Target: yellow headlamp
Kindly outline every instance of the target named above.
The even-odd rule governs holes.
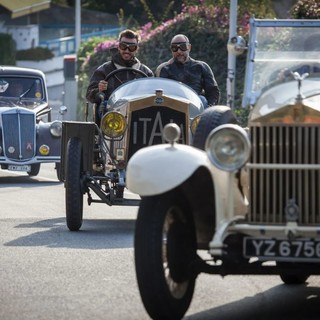
[[[125,118],[121,113],[112,111],[107,113],[103,116],[103,117],[101,121],[101,128],[102,132],[108,137],[113,138],[121,137],[119,136],[123,135],[126,129],[127,125]]]

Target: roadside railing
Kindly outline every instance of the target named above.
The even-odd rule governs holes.
[[[75,39],[74,35],[69,37],[65,37],[57,39],[49,40],[44,40],[39,42],[39,46],[48,48],[49,49],[53,52],[56,57],[58,56],[62,56],[75,53],[76,44],[75,43]],[[110,29],[84,34],[81,35],[81,41],[87,41],[89,38],[107,36],[105,37],[110,37],[117,36],[121,30],[121,28],[114,28]]]

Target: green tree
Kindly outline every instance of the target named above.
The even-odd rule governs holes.
[[[65,6],[69,6],[71,4],[67,1],[69,0],[52,0],[51,2],[54,4]]]
[[[291,8],[290,13],[293,19],[319,19],[320,15],[320,4],[319,0],[300,0]]]
[[[230,1],[222,0],[185,0],[180,13],[156,26],[150,22],[142,26],[139,30],[142,40],[138,55],[138,58],[145,63],[154,71],[157,66],[162,62],[168,60],[171,56],[169,45],[171,38],[178,33],[183,33],[188,36],[192,44],[192,49],[191,56],[197,59],[204,60],[211,66],[221,90],[221,104],[226,104],[227,57],[228,59],[227,46],[229,34],[229,11]],[[87,48],[82,51],[80,71],[79,92],[85,92],[88,84],[88,79],[96,67],[103,62],[110,59],[110,47],[115,46],[115,39],[98,39],[96,48],[92,42]],[[272,0],[260,0],[238,0],[238,34],[243,35],[247,40],[248,34],[248,20],[250,15],[254,14],[256,18],[275,18],[276,15],[272,8]],[[241,102],[243,89],[245,68],[246,53],[237,57],[236,72],[236,90],[235,103],[237,115],[243,125],[245,124],[246,112],[241,107]],[[149,14],[154,13],[150,10]],[[82,101],[81,105],[85,105]]]
[[[216,7],[212,6],[188,6],[184,7],[183,12],[154,29],[150,23],[142,27],[139,31],[142,40],[138,55],[138,58],[145,63],[154,71],[157,66],[162,62],[169,59],[171,55],[169,48],[169,44],[172,37],[178,33],[183,33],[188,36],[192,44],[192,50],[191,54],[194,58],[206,61],[211,67],[216,77],[222,93],[221,103],[225,104],[226,100],[227,56],[227,48],[229,20],[228,8],[222,7]],[[115,45],[115,40],[109,39],[98,44],[88,58],[83,58],[84,63],[81,66],[81,74],[79,78],[80,92],[85,92],[88,84],[88,80],[94,69],[103,62],[109,60],[111,57],[109,49]],[[245,22],[242,18],[238,20],[243,34],[246,35],[247,29],[248,15]],[[238,58],[237,68],[244,69],[245,56]],[[84,99],[83,95],[80,99]]]
[[[86,9],[104,12],[112,14],[124,15],[124,19],[126,20],[130,19],[141,25],[149,21],[152,14],[154,21],[160,22],[174,17],[178,13],[176,12],[181,12],[183,0],[163,0],[159,1],[147,0],[110,0],[106,1],[96,0],[81,0],[81,6]],[[52,3],[63,5],[67,5],[73,7],[75,6],[75,0],[52,0]]]
[[[11,35],[9,34],[0,33],[0,49],[1,47],[0,54],[0,65],[15,65],[16,63],[15,57],[16,49],[16,44]]]

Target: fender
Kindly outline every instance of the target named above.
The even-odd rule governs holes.
[[[206,166],[210,172],[212,169],[212,165],[209,161],[204,151],[187,145],[177,144],[162,144],[139,149],[131,158],[128,163],[127,170],[126,185],[129,190],[141,196],[149,196],[164,193],[178,186],[186,180],[201,166]]]

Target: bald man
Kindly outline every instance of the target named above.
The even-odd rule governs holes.
[[[157,67],[155,74],[158,77],[169,78],[183,83],[189,86],[194,90],[195,90],[201,99],[205,109],[209,106],[217,105],[219,103],[220,95],[220,91],[212,71],[209,65],[202,61],[196,60],[190,57],[191,44],[187,36],[179,34],[173,37],[170,44],[170,48],[172,53],[172,58],[168,61],[161,64]]]

